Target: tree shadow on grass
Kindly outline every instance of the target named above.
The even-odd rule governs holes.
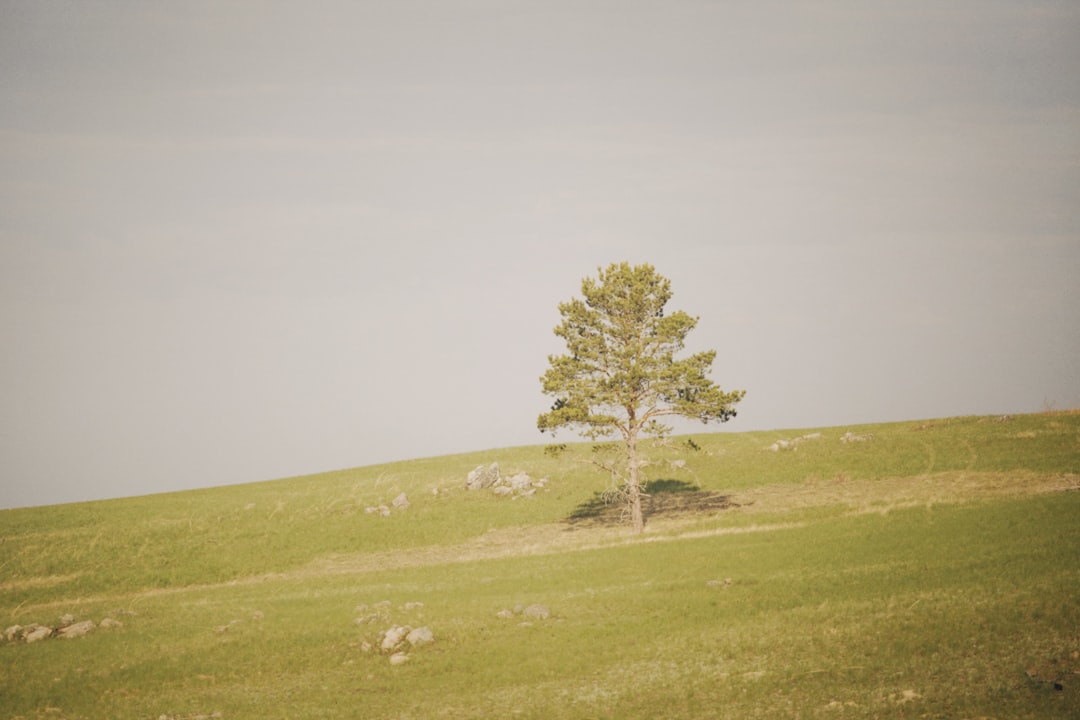
[[[647,484],[642,500],[642,511],[646,521],[652,518],[694,514],[706,514],[738,506],[729,496],[719,492],[702,490],[695,485],[679,479],[658,479]],[[621,524],[628,521],[628,509],[617,494],[596,491],[593,497],[576,507],[565,521],[572,528]]]

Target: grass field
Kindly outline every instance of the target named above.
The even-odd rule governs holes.
[[[1080,412],[1005,417],[970,417],[869,426],[683,436],[647,447],[652,488],[646,533],[636,538],[597,498],[606,481],[588,464],[591,448],[583,443],[554,456],[537,446],[425,459],[240,486],[90,503],[0,511],[0,629],[93,620],[97,626],[83,638],[0,641],[0,718],[619,718],[1080,718]],[[535,496],[515,499],[463,488],[468,471],[495,460],[506,475],[521,471],[550,480]],[[435,642],[411,649],[401,666],[380,650],[381,634],[393,625],[431,628]],[[405,492],[412,504],[385,517],[366,511]],[[551,616],[533,619],[513,609],[542,604]]]

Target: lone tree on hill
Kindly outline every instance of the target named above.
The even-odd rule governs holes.
[[[538,416],[538,428],[543,432],[568,427],[577,429],[582,436],[594,439],[620,435],[625,445],[625,465],[600,464],[621,482],[620,490],[629,509],[634,532],[641,533],[645,527],[640,503],[644,488],[637,442],[642,435],[662,436],[672,430],[658,419],[675,415],[701,420],[724,422],[736,415],[733,405],[743,398],[745,391],[724,392],[707,377],[717,352],[701,352],[681,360],[674,357],[699,319],[680,311],[665,315],[664,308],[671,297],[670,282],[647,264],[632,267],[626,262],[599,269],[599,279],[585,278],[582,283],[582,298],[559,304],[562,321],[553,331],[566,342],[568,354],[548,356],[550,366],[541,379],[544,393],[556,399],[550,411]]]

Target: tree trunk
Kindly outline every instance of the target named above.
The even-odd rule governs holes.
[[[627,440],[627,444],[629,472],[627,492],[627,501],[630,508],[632,525],[634,534],[642,534],[644,529],[644,522],[641,503],[641,489],[636,444],[636,434],[631,434]]]

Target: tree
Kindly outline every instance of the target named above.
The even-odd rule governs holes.
[[[659,421],[668,416],[681,416],[707,422],[725,422],[736,415],[734,405],[743,398],[745,391],[724,392],[708,378],[716,351],[699,352],[684,359],[676,359],[675,354],[684,349],[685,338],[699,320],[681,311],[665,314],[664,309],[671,296],[670,281],[657,273],[650,264],[631,266],[626,262],[599,269],[598,279],[584,278],[581,288],[583,298],[559,304],[562,321],[553,331],[566,342],[567,354],[548,356],[550,366],[541,378],[544,393],[555,398],[551,410],[538,416],[538,429],[543,432],[573,427],[583,436],[595,440],[602,437],[621,437],[622,458],[617,465],[597,463],[621,481],[620,488],[629,509],[635,534],[645,529],[640,500],[644,491],[643,464],[638,448],[639,437],[665,435],[673,429]]]

